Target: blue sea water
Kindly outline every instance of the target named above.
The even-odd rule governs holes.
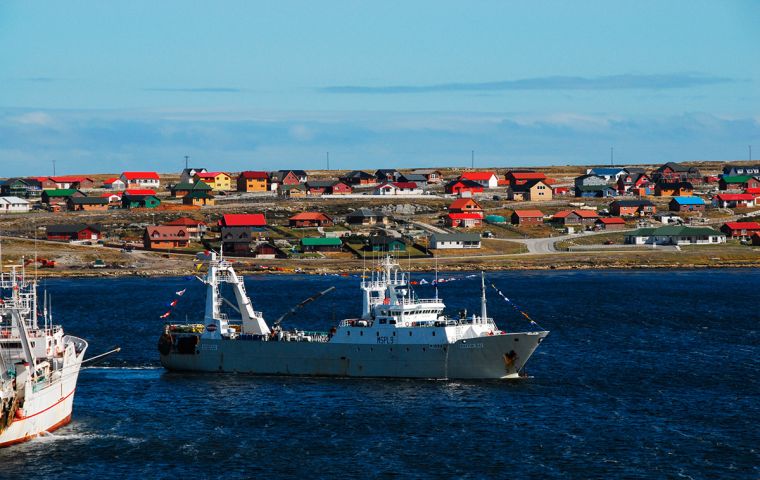
[[[174,319],[195,318],[203,310],[204,288],[196,279],[159,278],[49,280],[44,285],[53,296],[54,314],[67,330],[90,341],[90,356],[119,344],[123,352],[81,372],[72,423],[47,436],[0,451],[0,478],[70,479],[75,478],[394,478],[759,478],[760,470],[760,270],[703,270],[695,271],[568,271],[492,273],[489,278],[551,333],[528,364],[529,380],[484,382],[299,378],[167,373],[159,367],[156,344],[167,302],[179,297]],[[324,276],[252,276],[246,282],[256,307],[272,320],[306,297],[333,284],[336,290],[285,322],[303,329],[325,329],[343,317],[355,315],[360,307],[357,278]],[[479,281],[455,274],[459,280],[439,286],[439,292],[452,310],[478,308]],[[503,329],[518,330],[528,327],[524,318],[490,291],[489,310]],[[432,295],[431,286],[418,286],[420,296]],[[181,298],[174,292],[187,289]]]

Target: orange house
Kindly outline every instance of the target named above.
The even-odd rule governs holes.
[[[267,172],[259,171],[245,171],[240,173],[237,179],[237,191],[242,192],[265,192],[269,190],[269,176]]]
[[[164,249],[187,248],[189,243],[189,234],[186,227],[182,226],[150,226],[145,229],[143,240],[143,244],[146,249]]]

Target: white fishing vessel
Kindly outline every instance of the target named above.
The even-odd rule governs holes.
[[[203,324],[166,324],[158,345],[162,365],[171,371],[234,372],[268,375],[295,375],[361,377],[394,377],[448,379],[490,379],[517,378],[523,373],[525,364],[549,331],[504,332],[488,315],[485,282],[481,274],[480,312],[469,316],[464,311],[454,317],[445,316],[445,303],[437,296],[427,299],[417,298],[407,274],[400,271],[398,263],[390,256],[384,258],[376,271],[361,281],[363,304],[361,316],[342,321],[327,332],[312,332],[281,329],[281,322],[285,315],[269,326],[260,311],[256,311],[246,291],[242,277],[236,274],[230,262],[211,252],[208,262],[208,272],[201,280],[208,286]],[[221,287],[231,285],[235,303],[223,297]],[[221,310],[223,305],[229,305],[236,314],[234,320]],[[301,303],[306,303],[326,293],[329,289]]]
[[[0,448],[29,440],[43,433],[52,431],[70,422],[79,371],[88,344],[85,340],[65,334],[62,327],[53,323],[51,310],[45,294],[42,306],[38,304],[38,286],[36,281],[27,279],[23,265],[13,265],[0,272]]]

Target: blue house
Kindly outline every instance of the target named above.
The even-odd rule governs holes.
[[[594,198],[606,198],[613,197],[617,194],[616,190],[608,185],[587,185],[583,186],[575,186],[575,197]]]
[[[617,181],[618,177],[626,173],[624,169],[620,168],[599,167],[595,168],[587,169],[587,174],[591,174],[602,177],[608,182],[612,182]]]
[[[705,202],[702,198],[693,196],[677,196],[672,198],[669,204],[669,210],[679,212],[700,212],[705,210],[706,206]]]

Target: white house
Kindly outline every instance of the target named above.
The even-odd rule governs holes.
[[[466,233],[444,234],[435,233],[430,236],[430,241],[429,248],[434,249],[477,249],[481,248],[481,238],[479,234],[475,233]]]
[[[424,193],[422,189],[414,182],[394,182],[392,183],[384,183],[376,188],[373,193],[375,195],[420,195]]]
[[[126,189],[150,189],[157,190],[160,186],[160,176],[155,172],[123,172],[119,178],[125,185]]]
[[[24,199],[17,197],[11,196],[6,197],[0,197],[0,213],[22,213],[29,212],[31,208],[30,202]]]
[[[117,178],[109,178],[103,182],[103,187],[107,189],[122,191],[126,189],[126,184],[121,179]]]
[[[208,170],[205,168],[184,168],[180,176],[180,183],[194,183],[194,178],[196,174],[201,174],[208,173]]]
[[[641,228],[625,234],[625,243],[637,245],[685,245],[708,244],[715,244],[726,243],[726,235],[709,227],[692,227],[672,225],[653,228]]]
[[[498,179],[497,175],[493,172],[489,172],[466,172],[461,174],[460,180],[469,180],[475,182],[479,184],[485,188],[498,188]]]

